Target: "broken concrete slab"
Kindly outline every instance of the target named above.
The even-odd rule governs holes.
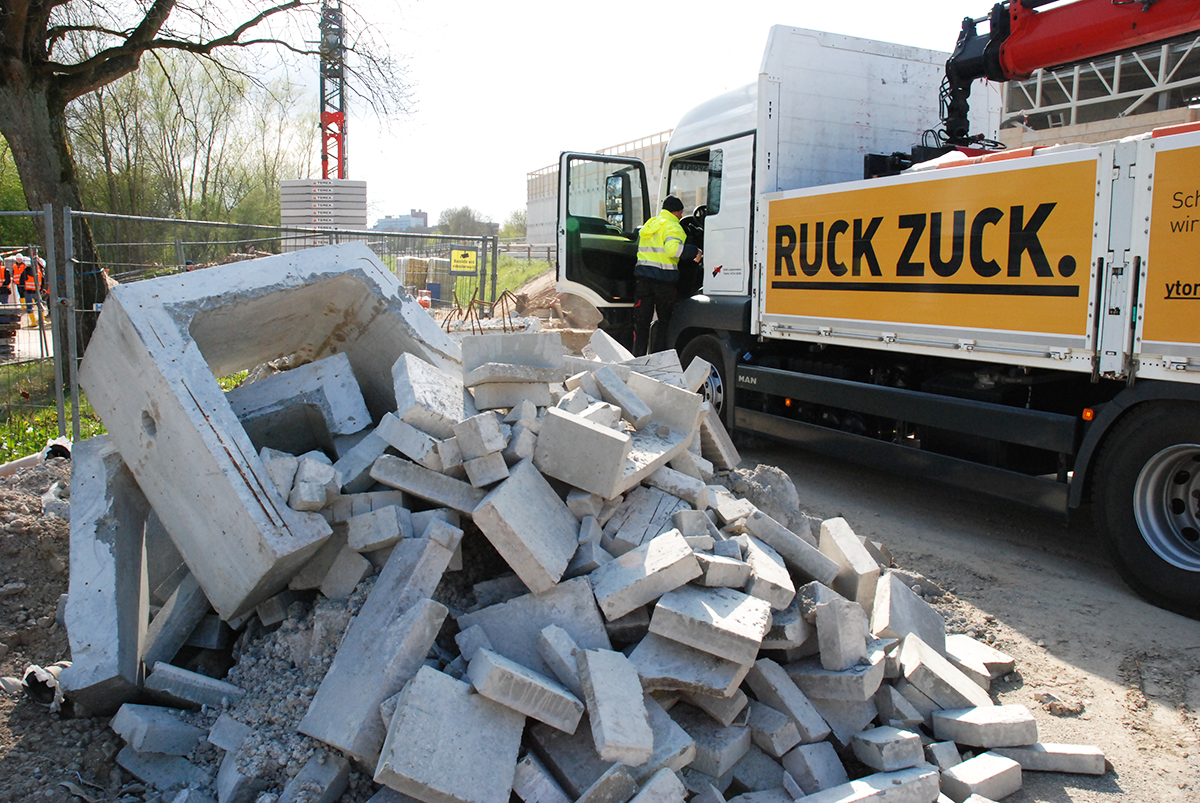
[[[160,662],[153,665],[144,687],[157,699],[179,707],[198,707],[202,706],[217,707],[236,702],[245,696],[245,690],[233,684],[168,664]]]
[[[372,421],[349,358],[344,352],[335,354],[249,383],[244,383],[226,393],[226,399],[254,443],[294,454],[301,454],[319,446],[322,441],[331,437],[356,433],[370,426]],[[314,437],[314,430],[324,432]]]
[[[689,506],[681,499],[658,488],[639,486],[627,495],[605,525],[601,545],[614,556],[619,556],[643,544],[649,539],[657,536],[671,529],[675,514],[690,510]]]
[[[707,486],[701,481],[666,466],[661,466],[645,478],[646,484],[686,501],[693,507],[700,510],[707,508],[708,498]]]
[[[476,624],[482,627],[498,653],[542,674],[551,674],[554,670],[542,659],[538,644],[541,631],[552,624],[561,627],[581,649],[612,649],[587,578],[582,577],[559,583],[543,594],[529,594],[495,605],[460,615],[458,619],[459,628],[466,628]]]
[[[700,564],[702,575],[698,581],[700,585],[712,588],[724,588],[739,589],[744,588],[751,578],[752,573],[750,565],[742,560],[696,551],[696,557]]]
[[[625,803],[637,792],[637,783],[633,778],[629,768],[621,764],[614,764],[589,787],[580,794],[576,803]]]
[[[784,786],[784,771],[780,764],[752,743],[732,769],[733,776],[732,786],[745,792],[766,792],[770,790],[781,790]]]
[[[473,386],[472,391],[475,409],[483,410],[508,409],[524,402],[528,402],[538,407],[547,407],[553,404],[549,385],[542,383],[510,382],[498,382]]]
[[[781,764],[794,779],[806,795],[810,795],[849,783],[849,779],[845,769],[832,744],[826,741],[800,745],[783,756]]]
[[[799,743],[801,738],[795,723],[789,716],[759,701],[755,700],[750,703],[750,725],[753,743],[769,756],[779,759]]]
[[[334,469],[342,478],[342,489],[348,493],[353,494],[365,492],[375,484],[369,474],[371,467],[378,458],[383,455],[390,444],[375,432],[368,432],[334,464]]]
[[[629,769],[635,780],[641,783],[653,774],[663,768],[668,768],[677,772],[682,770],[694,760],[696,749],[695,742],[670,716],[668,711],[648,693],[643,696],[653,737],[653,752],[649,761],[638,767]]]
[[[941,790],[956,803],[961,803],[975,793],[992,800],[999,800],[1020,790],[1022,786],[1022,768],[1018,762],[994,752],[985,752],[950,768],[941,773]]]
[[[606,499],[613,498],[621,492],[626,464],[632,448],[632,438],[626,434],[559,409],[550,409],[542,423],[534,454],[534,463],[544,474]]]
[[[940,613],[907,587],[898,575],[888,572],[879,577],[870,616],[870,629],[875,636],[901,638],[910,633],[915,633],[927,644],[941,654],[946,652],[945,621]]]
[[[536,453],[536,447],[538,436],[533,427],[524,423],[518,423],[512,427],[508,443],[502,452],[502,456],[507,464],[511,466],[522,460],[532,460]]]
[[[117,753],[116,763],[132,775],[155,789],[164,790],[176,789],[187,786],[207,787],[212,780],[208,773],[182,757],[152,752],[139,752],[127,745]]]
[[[572,803],[572,801],[542,762],[533,753],[529,753],[517,763],[514,776],[513,791],[524,803]]]
[[[140,656],[144,643],[149,609],[143,558],[144,528],[150,507],[110,437],[106,435],[75,443],[72,456],[70,547],[70,586],[65,615],[73,663],[58,678],[65,694],[98,714],[109,714],[137,696],[142,677]]]
[[[771,624],[770,603],[732,589],[720,588],[703,589],[684,585],[663,595],[655,605],[650,625],[650,632],[738,664],[748,665],[755,661],[762,639]]]
[[[640,790],[632,799],[631,803],[684,803],[687,796],[687,791],[675,772],[669,768],[663,768],[650,777],[643,785]]]
[[[143,663],[148,666],[172,660],[210,608],[209,603],[194,576],[189,573],[151,621],[146,633],[142,657]]]
[[[578,698],[582,698],[583,693],[576,660],[576,654],[579,648],[570,634],[557,625],[548,625],[539,632],[537,639],[538,651],[545,664],[549,666],[552,674]],[[475,624],[470,630],[481,627]]]
[[[760,510],[755,509],[746,519],[746,530],[773,549],[782,557],[786,565],[803,581],[813,580],[828,585],[837,577],[840,568],[836,562],[793,532]]]
[[[335,803],[341,796],[349,785],[350,764],[344,757],[324,751],[317,751],[288,783],[278,799],[278,803]]]
[[[445,468],[439,449],[443,442],[423,430],[404,421],[392,413],[386,413],[373,433],[388,445],[418,464],[433,471],[441,471]]]
[[[682,692],[678,698],[702,710],[725,727],[736,723],[742,716],[750,702],[746,694],[739,687],[729,696],[724,696],[687,692]]]
[[[874,597],[880,572],[878,563],[869,554],[844,518],[839,517],[822,522],[819,540],[820,551],[838,564],[840,568],[837,576],[831,584],[832,589],[851,601],[857,602],[869,615],[873,609]]]
[[[618,618],[699,576],[701,572],[699,565],[682,535],[674,529],[649,541],[596,570],[588,579],[591,584],[600,608],[609,620]]]
[[[530,717],[569,733],[574,732],[584,711],[583,703],[570,691],[554,681],[488,649],[478,649],[469,661],[468,674],[472,685],[480,694]]]
[[[750,669],[747,665],[735,663],[651,633],[644,637],[632,651],[630,658],[634,663],[642,680],[643,687],[649,690],[677,690],[700,694],[732,696]]]
[[[867,615],[859,605],[840,597],[835,597],[816,607],[815,623],[817,628],[818,642],[820,652],[819,663],[825,670],[836,671],[846,670],[867,659]]]
[[[252,732],[251,727],[235,719],[227,713],[223,713],[218,718],[208,733],[207,740],[214,745],[228,752],[238,750]]]
[[[1099,748],[1092,746],[1052,743],[1039,743],[1017,747],[995,747],[990,751],[1020,763],[1022,771],[1059,772],[1096,775],[1103,775],[1107,770],[1104,754]]]
[[[853,737],[851,744],[854,755],[867,766],[879,772],[890,772],[916,766],[924,762],[924,755],[920,734],[910,730],[901,730],[887,725],[866,730]]]
[[[601,760],[593,741],[589,717],[585,714],[574,734],[567,734],[542,723],[531,723],[527,731],[530,748],[551,772],[571,799],[579,797],[611,768],[624,766]]]
[[[632,662],[622,654],[608,650],[582,650],[576,655],[581,684],[584,691],[593,739],[602,760],[619,762],[632,766],[646,764],[653,752],[653,739],[637,670]]]
[[[385,454],[377,460],[370,472],[372,478],[383,484],[428,501],[437,506],[446,507],[470,515],[486,495],[484,491],[474,488],[470,484],[422,467],[406,460]]]
[[[987,693],[932,648],[924,643],[916,634],[911,633],[903,639],[900,649],[900,662],[904,678],[941,708],[964,708],[995,705]]]
[[[401,353],[391,368],[392,383],[396,402],[395,415],[402,421],[439,439],[452,437],[455,424],[478,413],[459,377],[441,369],[413,353]]]
[[[354,516],[347,521],[347,546],[357,552],[370,552],[391,546],[405,538],[412,538],[414,534],[411,513],[408,509],[398,506],[388,506],[369,512]]]
[[[866,728],[878,715],[878,710],[873,698],[863,701],[853,701],[826,699],[811,697],[808,699],[831,729],[831,739],[839,750],[848,749],[854,736]]]
[[[507,444],[507,437],[502,429],[500,420],[496,413],[487,411],[454,424],[454,436],[464,462],[503,450]]]
[[[379,703],[396,692],[418,670],[447,612],[444,606],[428,600],[440,580],[462,533],[455,528],[448,535],[449,544],[428,538],[401,540],[382,570],[358,615],[354,618],[298,730],[331,745],[359,760],[373,764],[383,740],[384,723],[377,714]]]
[[[790,678],[810,699],[843,700],[851,702],[862,702],[872,698],[883,680],[883,651],[874,649],[864,661],[845,670],[830,670],[823,668],[820,657],[809,657],[788,664],[785,668]]]
[[[1038,741],[1037,723],[1032,714],[1023,704],[993,705],[983,707],[939,710],[932,713],[932,725],[935,738],[952,741],[960,745],[982,748],[1015,747],[1032,745]]]
[[[785,610],[773,612],[771,626],[763,640],[761,648],[767,650],[790,650],[799,648],[816,637],[815,626],[802,617],[797,596]]]
[[[561,334],[554,332],[471,335],[464,336],[461,341],[464,383],[468,387],[489,382],[516,381],[550,383],[563,381],[566,375]]]
[[[830,729],[816,708],[790,678],[783,667],[769,659],[761,658],[751,668],[746,679],[758,700],[789,716],[796,725],[802,743],[818,742],[830,735]]]
[[[730,771],[751,747],[751,733],[749,728],[744,726],[722,726],[703,712],[683,702],[671,708],[670,717],[696,742],[696,755],[689,767],[713,777],[719,777]]]
[[[374,780],[400,792],[422,799],[462,803],[508,803],[511,793],[524,719],[521,714],[471,691],[471,686],[427,667],[422,667],[402,691],[374,775]]]
[[[342,545],[317,587],[327,599],[344,599],[350,596],[361,581],[371,572],[372,566],[371,561],[347,545]]]
[[[113,730],[123,738],[130,747],[139,752],[150,752],[181,756],[191,753],[205,734],[202,730],[184,722],[169,708],[126,703],[120,708],[110,724]]]
[[[494,484],[509,477],[510,473],[508,464],[501,452],[494,452],[483,456],[463,461],[463,467],[472,486],[481,489]]]
[[[795,597],[795,586],[781,556],[774,550],[752,536],[739,536],[739,541],[742,545],[745,560],[751,567],[751,578],[745,588],[746,593],[767,601],[773,610],[785,610]]]
[[[561,578],[577,548],[578,521],[531,462],[525,461],[514,466],[511,476],[485,497],[472,513],[476,524],[513,570],[531,591],[538,593],[551,589]]]
[[[634,355],[630,352],[603,329],[597,328],[589,338],[589,345],[600,361],[607,363],[620,363],[634,359]]]
[[[684,387],[691,392],[698,392],[700,388],[708,379],[711,374],[713,368],[712,364],[700,357],[694,357],[684,370]]]

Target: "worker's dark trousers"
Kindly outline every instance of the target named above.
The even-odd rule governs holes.
[[[636,276],[634,299],[634,356],[643,356],[653,351],[662,349],[677,295],[677,282],[665,281]],[[656,312],[658,319],[655,348],[651,348],[649,340],[651,321]]]

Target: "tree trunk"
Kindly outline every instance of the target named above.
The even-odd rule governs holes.
[[[64,116],[65,104],[50,88],[48,83],[28,71],[25,66],[10,60],[1,67],[6,73],[0,81],[0,107],[6,111],[0,115],[0,131],[8,142],[21,178],[29,210],[41,212],[45,204],[51,204],[54,218],[56,267],[60,286],[50,289],[52,302],[66,296],[65,270],[62,210],[65,206],[78,211],[80,204],[75,175],[75,164],[68,145]],[[74,240],[76,308],[81,311],[76,317],[79,348],[81,355],[95,326],[94,304],[102,302],[106,291],[90,229],[85,220],[76,226]],[[39,240],[44,240],[44,225],[38,225]],[[44,253],[49,243],[42,242]],[[65,337],[57,341],[65,343]]]

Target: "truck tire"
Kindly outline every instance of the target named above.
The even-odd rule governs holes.
[[[701,335],[688,342],[681,353],[681,364],[685,369],[696,356],[709,362],[713,366],[709,376],[701,386],[699,392],[712,406],[728,430],[733,431],[733,387],[730,383],[732,358],[728,349],[723,342],[714,335]]]
[[[1096,521],[1120,574],[1132,588],[1154,604],[1192,618],[1200,618],[1200,405],[1177,402],[1154,402],[1133,409],[1106,438],[1098,458],[1094,487]]]

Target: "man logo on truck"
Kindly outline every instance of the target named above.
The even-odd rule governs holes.
[[[894,264],[895,277],[925,277],[927,264],[921,257],[928,255],[928,269],[939,278],[953,277],[966,264],[981,278],[993,278],[1005,270],[1007,277],[1021,277],[1023,260],[1027,255],[1036,276],[1049,279],[1055,275],[1038,234],[1058,204],[1054,202],[1041,203],[1027,216],[1025,205],[1011,205],[1007,213],[990,205],[973,216],[968,233],[966,209],[952,212],[948,248],[944,232],[946,225],[944,212],[903,213],[896,218],[896,232],[908,232]],[[827,226],[823,220],[798,225],[776,224],[774,276],[798,276],[797,269],[806,277],[816,277],[824,267],[833,277],[861,276],[864,264],[871,277],[883,275],[873,239],[885,219],[879,215],[868,220],[856,217],[852,223],[840,218]],[[995,294],[1006,295],[1079,295],[1078,286],[1011,284],[894,283],[794,282],[775,280],[771,287],[779,289],[828,289]],[[1006,266],[985,256],[985,240],[992,226],[998,227],[1007,216],[1008,221]],[[1077,259],[1068,253],[1057,260],[1057,274],[1065,279],[1076,273]],[[848,263],[838,258],[845,251],[838,239],[851,232]],[[922,247],[928,229],[927,246]]]

